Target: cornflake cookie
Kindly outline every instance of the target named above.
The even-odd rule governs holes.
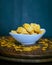
[[[23,26],[30,34],[34,34],[34,30],[33,29],[30,25],[30,24],[25,23]]]
[[[15,30],[11,30],[12,33],[17,34],[17,32]]]
[[[16,31],[18,32],[16,33],[23,34],[28,34],[28,33],[25,28],[21,27],[18,27]]]
[[[35,23],[32,23],[30,24],[34,31],[34,32],[39,33],[40,31],[40,25]]]

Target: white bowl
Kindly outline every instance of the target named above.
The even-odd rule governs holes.
[[[40,29],[44,31],[42,34],[34,34],[30,35],[24,34],[15,34],[11,32],[9,34],[19,42],[23,45],[31,45],[36,43],[36,41],[37,41],[45,34],[46,30],[44,29]]]

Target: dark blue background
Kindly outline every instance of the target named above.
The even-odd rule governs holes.
[[[0,33],[1,37],[3,35],[9,35],[9,33],[11,29],[15,29],[19,26],[20,26],[24,23],[26,22],[29,23],[33,22],[38,23],[42,26],[41,27],[46,29],[46,35],[45,33],[44,37],[52,37],[52,0],[0,0]]]

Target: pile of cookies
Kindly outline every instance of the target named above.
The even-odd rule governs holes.
[[[29,23],[24,23],[23,25],[19,27],[15,30],[11,30],[12,33],[19,34],[42,34],[44,32],[40,30],[42,29],[41,28],[39,24],[33,23],[27,24]]]

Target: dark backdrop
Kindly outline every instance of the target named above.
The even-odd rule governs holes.
[[[38,23],[42,26],[41,27],[46,29],[46,35],[45,33],[44,37],[52,37],[52,0],[0,0],[0,36],[5,35],[9,35],[9,33],[11,29],[15,29],[19,26],[20,26],[24,23],[26,22],[29,23],[33,22]]]

